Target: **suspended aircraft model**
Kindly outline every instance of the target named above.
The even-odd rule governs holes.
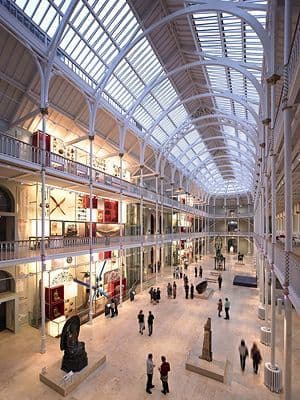
[[[95,299],[101,297],[99,296],[104,296],[109,299],[109,295],[105,292],[103,291],[101,282],[102,276],[103,271],[106,263],[106,260],[105,259],[101,268],[100,269],[99,274],[100,275],[96,276],[96,280],[95,285],[92,285],[92,290],[93,288],[94,292],[92,299],[92,301],[93,303]],[[79,280],[80,279],[74,278],[73,281],[88,288],[89,290],[90,286],[90,282],[88,280],[87,282]],[[90,275],[88,272],[84,272],[84,277],[89,277],[91,280]]]

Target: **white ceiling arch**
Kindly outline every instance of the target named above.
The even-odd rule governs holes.
[[[135,38],[136,34],[128,40],[128,44],[123,47],[106,71],[95,90],[96,102],[100,101],[101,96],[105,86],[119,63],[143,38],[162,26],[168,24],[177,18],[195,13],[212,11],[223,12],[237,16],[247,23],[255,31],[261,42],[265,53],[266,64],[269,65],[271,53],[271,40],[263,26],[258,22],[256,18],[240,7],[240,5],[236,3],[232,3],[228,4],[223,1],[217,0],[203,0],[203,3],[198,5],[187,6],[163,18],[144,30],[142,34]],[[252,7],[248,4],[242,8],[250,8]],[[258,9],[255,6],[251,9]]]
[[[199,117],[192,119],[188,118],[174,131],[173,136],[168,139],[161,147],[161,153],[165,149],[169,149],[168,144],[173,143],[181,139],[186,133],[190,128],[193,125],[195,129],[195,124],[202,121],[206,121],[208,119],[218,119],[219,125],[228,122],[226,121],[235,122],[237,129],[238,129],[244,132],[252,133],[255,138],[257,134],[255,127],[250,124],[248,124],[244,121],[239,118],[232,115],[218,113],[220,114],[210,114]]]

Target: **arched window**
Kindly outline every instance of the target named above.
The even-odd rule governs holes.
[[[14,208],[13,201],[11,194],[6,190],[0,187],[0,212],[14,212]]]
[[[3,270],[0,270],[0,293],[11,291],[13,292],[15,290],[14,285],[14,280],[12,276],[7,272]]]

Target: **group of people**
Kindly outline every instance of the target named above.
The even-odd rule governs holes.
[[[137,315],[139,330],[139,332],[142,336],[145,329],[145,316],[142,309],[141,311],[140,309],[138,316]],[[153,332],[153,322],[155,318],[151,311],[150,310],[148,316],[147,320],[148,330],[148,335],[151,336]]]
[[[230,306],[230,302],[228,298],[226,296],[224,303],[225,316],[224,319],[229,320],[230,318],[229,314]],[[221,317],[221,313],[223,309],[223,303],[221,298],[220,298],[217,304],[218,316],[219,317]]]
[[[105,315],[108,319],[108,317],[114,318],[112,317],[118,316],[118,302],[117,300],[112,298],[112,299],[109,300],[105,306],[105,310],[104,311]]]
[[[175,281],[174,280],[173,287],[170,282],[167,285],[167,295],[168,299],[171,299],[173,296],[173,299],[176,299],[177,291],[177,286]]]
[[[178,267],[180,266],[176,266],[175,270],[173,272],[173,277],[176,279],[182,279],[183,274],[182,267],[183,266]]]
[[[161,292],[159,287],[156,289],[152,287],[151,287],[149,291],[150,299],[150,303],[155,304],[159,303],[159,302],[161,298]]]
[[[199,269],[199,277],[202,278],[203,272],[202,266],[200,264]],[[197,278],[198,274],[198,268],[196,265],[194,268],[195,278]]]
[[[194,286],[192,282],[190,286],[189,285],[188,276],[184,274],[183,280],[184,280],[185,299],[188,299],[189,297],[189,291],[190,293],[190,298],[193,299],[194,297]]]
[[[252,346],[250,354],[253,362],[253,371],[256,375],[258,372],[259,364],[261,363],[262,359],[261,353],[260,352],[256,343],[254,342]],[[245,369],[246,363],[246,359],[249,355],[249,352],[244,340],[242,339],[239,347],[240,363],[242,371],[246,370]]]
[[[169,391],[168,378],[168,374],[170,371],[170,365],[167,361],[165,356],[161,356],[161,364],[159,368],[158,369],[160,373],[160,378],[162,382],[162,388],[161,392],[165,395],[170,392]],[[154,385],[153,384],[153,375],[155,364],[154,366],[153,356],[151,352],[148,356],[146,363],[147,376],[146,391],[147,393],[152,394],[151,389],[152,389],[156,386]]]

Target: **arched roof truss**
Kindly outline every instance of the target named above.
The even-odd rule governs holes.
[[[251,165],[256,150],[251,137],[255,140],[256,128],[259,124],[258,107],[261,97],[261,75],[263,60],[268,67],[270,56],[270,38],[265,29],[267,0],[246,0],[241,2],[220,0],[187,1],[185,6],[146,27],[141,25],[132,9],[135,5],[124,0],[110,2],[103,0],[56,1],[48,0],[10,0],[30,19],[43,41],[51,45],[51,55],[56,50],[56,55],[93,89],[98,103],[103,99],[124,116],[125,124],[134,125],[152,145],[166,154],[171,149],[170,160],[179,159],[185,170],[202,161],[197,159],[197,152],[184,164],[185,150],[180,146],[181,140],[194,126],[196,142],[188,142],[188,151],[193,151],[192,145],[203,146],[214,162],[222,179],[207,180],[205,191],[213,192],[218,185],[220,192],[244,191],[241,168]],[[148,40],[148,36],[180,18],[190,18],[190,34],[197,46],[197,61],[178,67],[171,71],[163,65],[155,51],[155,44]],[[205,71],[207,91],[197,93],[197,84],[189,96],[182,96],[173,83],[173,77],[189,69]],[[214,147],[226,157],[232,155],[232,164],[227,160],[225,171],[213,152]],[[189,100],[202,105],[191,114]],[[210,145],[207,135],[219,142]],[[240,155],[240,164],[236,165],[236,155]],[[174,156],[174,149],[178,149],[182,153]],[[224,182],[224,190],[220,186],[220,182]],[[214,117],[206,113],[209,109]],[[63,17],[69,12],[68,20]],[[196,121],[200,117],[204,119]]]

